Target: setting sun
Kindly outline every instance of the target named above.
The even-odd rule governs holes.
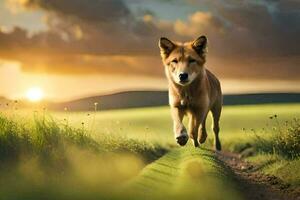
[[[33,88],[28,89],[27,93],[26,94],[27,99],[33,102],[36,102],[42,100],[44,95],[42,90],[40,89],[42,88],[35,87]]]

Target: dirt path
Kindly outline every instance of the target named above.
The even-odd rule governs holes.
[[[289,200],[297,199],[295,195],[291,195],[287,185],[285,185],[275,177],[263,175],[255,171],[253,166],[241,160],[235,155],[227,153],[216,153],[213,151],[205,149],[186,147],[188,148],[177,148],[172,150],[161,158],[145,167],[139,176],[132,181],[127,191],[130,190],[137,199],[192,199],[219,200],[229,199],[234,200],[254,199],[257,200]]]
[[[236,180],[240,183],[240,188],[246,199],[267,200],[291,200],[295,199],[300,200],[299,191],[295,191],[290,188],[288,184],[284,184],[281,180],[274,176],[269,175],[265,175],[259,172],[256,167],[247,162],[240,159],[238,155],[227,152],[223,152],[221,153],[217,153],[217,157],[227,165],[231,171],[232,170],[235,175]]]

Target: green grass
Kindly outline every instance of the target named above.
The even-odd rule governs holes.
[[[225,167],[223,163],[218,160],[214,152],[210,150],[201,148],[195,148],[190,144],[187,148],[178,148],[173,150],[157,161],[149,165],[135,178],[127,185],[127,191],[130,191],[136,199],[140,199],[144,198],[149,199],[198,199],[200,195],[202,199],[233,199],[231,200],[243,199],[239,189],[239,187],[231,171]]]
[[[255,129],[253,129],[253,133],[254,137],[253,145],[256,150],[256,152],[261,153],[265,153],[278,155],[287,159],[293,160],[300,158],[300,123],[299,119],[295,118],[291,121],[287,121],[283,124],[279,122],[275,114],[275,125],[268,126],[267,129],[263,128],[260,133],[256,133]],[[274,117],[269,117],[272,119]]]
[[[111,193],[119,188],[124,183],[137,175],[142,168],[148,163],[156,159],[165,153],[168,150],[160,145],[143,141],[138,141],[130,138],[122,137],[117,138],[107,135],[96,140],[91,137],[89,132],[82,128],[77,128],[55,121],[50,117],[45,114],[39,115],[35,113],[32,120],[21,116],[6,116],[2,113],[0,119],[0,199],[86,199],[84,198],[93,199],[106,198],[110,196],[107,191]]]
[[[298,187],[299,189],[300,183],[300,172],[299,168],[300,164],[300,159],[288,160],[276,155],[270,154],[257,154],[254,156],[248,157],[247,160],[252,163],[253,163],[258,166],[260,171],[266,174],[274,175],[293,187]]]
[[[245,129],[245,136],[237,141],[232,138],[227,140],[227,145],[229,144],[233,151],[239,153],[249,161],[255,164],[257,169],[263,173],[273,175],[279,178],[293,187],[300,187],[300,172],[299,168],[300,164],[300,123],[299,118],[294,118],[283,122],[277,115],[273,116],[270,116],[267,125],[263,128],[259,129],[253,128],[247,132]]]
[[[232,106],[225,106],[222,113],[220,137],[223,144],[223,149],[229,151],[240,153],[248,147],[256,145],[261,147],[255,149],[261,153],[251,157],[253,163],[257,156],[264,157],[266,161],[274,152],[273,145],[275,141],[274,136],[271,137],[272,133],[266,134],[264,143],[256,141],[252,133],[253,130],[261,132],[263,128],[276,126],[277,123],[283,124],[287,121],[300,117],[300,104],[268,104],[266,105],[254,105]],[[144,140],[162,144],[163,145],[171,145],[175,144],[172,131],[172,123],[170,115],[170,111],[168,107],[161,107],[159,108],[150,108],[110,111],[101,111],[96,113],[90,113],[89,117],[86,113],[55,113],[54,116],[61,120],[65,118],[69,120],[70,124],[77,125],[84,121],[88,129],[92,130],[94,138],[101,138],[103,134],[115,135],[119,136],[121,135],[140,140]],[[299,168],[299,164],[298,160],[291,162],[287,156],[283,156],[284,153],[280,153],[280,149],[284,148],[278,144],[277,147],[279,148],[275,154],[276,162],[263,162],[264,159],[260,159],[260,162],[255,162],[255,164],[263,166],[260,170],[266,173],[280,177],[284,181],[293,185],[299,185],[300,175],[300,170],[294,170],[294,174],[286,173],[285,167],[288,169],[295,169]],[[208,118],[207,125],[209,134],[207,143],[204,147],[211,148],[212,145],[213,135],[211,128],[211,117]],[[277,116],[276,122],[269,118],[275,115]],[[285,141],[281,142],[278,140],[275,140],[284,146]],[[291,145],[285,145],[288,149]]]
[[[154,197],[152,196],[142,196],[148,192],[136,187],[138,183],[154,190],[154,196],[160,199],[159,193],[164,192],[169,198],[185,199],[188,193],[191,198],[201,195],[212,200],[212,195],[221,197],[225,196],[231,199],[240,199],[241,194],[231,188],[236,188],[237,183],[233,180],[227,168],[215,158],[213,152],[203,149],[194,149],[191,142],[185,148],[178,148],[174,140],[172,130],[172,123],[168,106],[167,107],[149,108],[91,112],[74,112],[66,111],[49,113],[43,110],[37,112],[4,110],[0,115],[0,199],[123,199],[135,197],[139,199]],[[284,104],[280,105],[225,106],[222,114],[220,135],[224,149],[237,152],[256,147],[255,152],[260,152],[246,159],[260,166],[260,170],[266,173],[272,174],[295,186],[299,185],[299,160],[292,156],[283,156],[294,152],[287,148],[281,153],[277,150],[273,151],[273,141],[279,141],[279,150],[287,139],[274,140],[273,136],[266,135],[261,146],[266,147],[263,151],[259,146],[259,140],[251,133],[251,129],[262,130],[270,121],[269,117],[277,115],[278,124],[300,116],[300,104]],[[210,129],[211,119],[207,123],[209,132],[208,141],[203,147],[211,148],[213,135]],[[170,191],[163,186],[166,181],[172,182]],[[144,168],[148,164],[168,152],[157,161]],[[162,166],[174,166],[174,170]],[[264,140],[270,142],[266,146]],[[292,136],[291,144],[295,142]],[[195,189],[194,185],[200,186]],[[141,197],[138,191],[142,193]]]
[[[125,136],[116,138],[112,135],[105,135],[96,141],[91,137],[89,132],[83,128],[75,128],[67,124],[58,123],[49,116],[45,115],[39,115],[35,114],[32,120],[24,118],[14,117],[15,118],[8,117],[2,114],[0,117],[0,161],[17,160],[24,154],[40,156],[41,157],[46,158],[57,155],[59,156],[71,145],[79,148],[88,149],[95,152],[130,152],[142,155],[150,154],[146,159],[151,159],[150,153],[156,154],[154,153],[165,150],[157,144],[148,143],[145,141],[141,142],[133,139],[127,138]]]
[[[120,136],[125,136],[131,138],[166,144],[174,144],[174,139],[172,131],[172,122],[169,107],[157,107],[153,108],[130,109],[95,112],[74,112],[66,111],[50,113],[55,119],[64,123],[64,118],[71,125],[75,127],[81,128],[83,122],[85,128],[93,133],[92,136],[96,138],[100,138],[105,134]],[[221,127],[220,138],[226,139],[231,136],[244,136],[243,128],[249,130],[252,128],[259,129],[264,127],[270,116],[277,114],[282,122],[283,121],[291,119],[294,117],[300,116],[300,104],[286,104],[278,105],[273,105],[229,106],[225,106],[222,113],[221,122]],[[207,126],[209,133],[209,138],[213,138],[213,135],[211,131],[211,118],[210,115],[207,122]]]

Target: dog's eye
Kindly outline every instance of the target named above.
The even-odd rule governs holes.
[[[190,65],[191,63],[195,63],[197,61],[195,59],[191,58],[189,60]]]
[[[170,62],[174,63],[178,63],[178,60],[176,59],[174,59]]]

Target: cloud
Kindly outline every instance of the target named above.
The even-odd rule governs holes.
[[[41,33],[32,37],[28,37],[26,30],[19,28],[15,28],[12,32],[4,33],[0,33],[0,41],[1,45],[0,52],[0,57],[10,60],[17,60],[21,62],[23,70],[29,72],[45,73],[84,74],[98,73],[107,74],[145,74],[157,76],[161,70],[160,61],[155,56],[139,54],[140,56],[123,54],[118,55],[116,52],[111,52],[110,48],[108,52],[103,51],[99,49],[98,53],[92,52],[88,49],[81,48],[82,43],[76,43],[75,41],[70,43],[64,40],[54,33]],[[141,68],[141,62],[143,65]]]
[[[55,34],[64,40],[62,41],[57,41],[57,44],[71,45],[73,50],[79,53],[104,54],[147,54],[152,53],[157,44],[153,44],[151,39],[157,38],[161,30],[144,20],[137,19],[137,17],[132,14],[126,5],[122,0],[88,0],[86,1],[76,0],[20,0],[18,2],[26,8],[31,9],[41,9],[47,14],[46,18],[46,22],[49,28],[48,32],[34,35],[35,38],[45,38],[48,33]],[[44,39],[43,44],[48,46],[49,44]]]
[[[34,72],[61,73],[115,73],[120,74],[125,73],[157,75],[161,68],[158,58],[154,59],[154,55],[159,55],[155,50],[157,47],[157,41],[161,32],[168,27],[162,23],[157,26],[145,18],[139,19],[133,16],[123,1],[119,0],[112,1],[108,0],[95,0],[81,1],[59,0],[55,1],[39,0],[22,0],[14,3],[18,3],[18,5],[31,10],[42,9],[46,14],[45,22],[47,23],[48,30],[34,34],[30,36],[25,29],[18,27],[14,28],[11,32],[0,31],[0,42],[4,48],[0,48],[0,58],[9,59],[21,61],[23,70]],[[154,62],[157,66],[148,66]],[[9,53],[5,49],[10,49]]]
[[[300,29],[298,25],[300,21],[300,2],[292,0],[268,0],[260,1],[242,0],[210,1],[206,0],[196,1],[188,0],[186,6],[199,7],[199,10],[189,14],[187,19],[164,20],[156,16],[149,10],[144,13],[135,13],[129,8],[130,0],[88,0],[84,1],[78,0],[11,0],[20,7],[33,11],[42,10],[46,15],[45,22],[48,30],[29,35],[26,29],[16,27],[12,32],[0,31],[0,58],[16,60],[22,62],[24,70],[29,71],[56,73],[127,73],[163,76],[157,45],[157,41],[160,36],[166,36],[176,40],[191,40],[203,34],[207,35],[209,39],[209,64],[216,73],[222,77],[269,78],[297,79],[296,74],[299,74],[300,54]]]
[[[200,34],[198,33],[205,34],[213,34],[214,32],[218,33],[222,33],[224,28],[224,26],[220,20],[214,16],[209,12],[202,12],[198,11],[189,16],[187,21],[180,20],[176,20],[174,24],[174,30],[177,34],[185,36],[196,37]]]
[[[209,39],[209,60],[211,61],[212,67],[218,74],[225,77],[254,78],[298,79],[295,73],[300,74],[300,45],[299,47],[300,40],[299,36],[300,32],[300,28],[298,24],[300,23],[300,11],[294,8],[300,8],[300,2],[294,1],[261,1],[259,2],[246,0],[242,1],[229,0],[225,1],[208,1],[202,0],[200,4],[209,8],[208,12],[196,12],[189,16],[188,20],[184,21],[176,21],[174,25],[174,29],[178,34],[196,37],[201,33],[207,34]]]
[[[86,21],[103,22],[110,21],[119,20],[123,18],[129,18],[131,13],[127,7],[122,0],[85,0],[84,2],[81,0],[24,0],[20,1],[25,7],[35,9],[40,8],[48,11],[52,11],[59,14],[66,16],[70,16],[78,18]]]

